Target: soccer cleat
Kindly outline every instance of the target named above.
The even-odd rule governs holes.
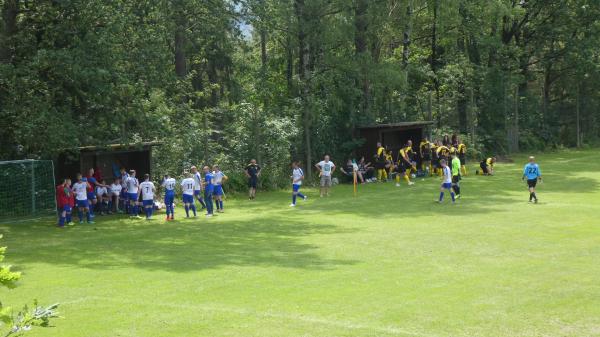
[[[304,201],[308,200],[308,197],[306,196],[305,195],[303,199]]]
[[[170,221],[171,219],[168,215],[165,220],[166,221]]]
[[[75,224],[75,223],[71,221],[72,222],[67,223],[68,226],[74,226]]]
[[[395,184],[396,187],[400,187],[401,185],[398,183]]]
[[[91,220],[86,223],[90,224],[94,224],[96,223],[92,220]]]
[[[538,203],[538,199],[536,198],[534,201],[534,203],[538,204],[536,203]]]
[[[455,197],[456,199],[460,199],[461,197],[460,193],[459,195],[456,195]]]
[[[78,222],[80,223],[78,224],[84,224],[84,221],[82,220]]]
[[[206,214],[206,217],[209,218],[213,216],[213,214]]]
[[[415,184],[414,182],[409,182],[408,185],[411,186]]]
[[[296,205],[293,203],[288,206],[292,207],[295,207]]]

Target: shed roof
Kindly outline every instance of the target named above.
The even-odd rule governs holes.
[[[107,151],[130,150],[134,150],[142,148],[147,148],[149,147],[162,145],[162,142],[158,141],[150,141],[146,142],[135,143],[123,144],[115,144],[97,145],[83,146],[75,148],[76,150],[83,151]]]
[[[434,124],[434,121],[416,121],[414,122],[402,122],[394,123],[378,124],[366,126],[358,127],[359,130],[372,129],[376,129],[399,128],[409,128],[413,127],[426,126]]]

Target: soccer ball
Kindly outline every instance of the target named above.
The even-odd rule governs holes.
[[[417,177],[416,176],[413,172],[411,175],[411,179],[412,177],[413,179]]]

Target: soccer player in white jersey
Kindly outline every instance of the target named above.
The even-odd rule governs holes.
[[[182,180],[181,184],[182,188],[182,194],[185,212],[186,212],[186,217],[189,218],[189,210],[191,209],[195,218],[196,216],[196,208],[194,202],[194,190],[195,182],[193,178],[191,173],[186,173],[186,178]]]
[[[91,219],[91,215],[89,211],[89,203],[87,195],[87,191],[90,185],[84,177],[83,179],[80,173],[77,176],[77,182],[73,186],[73,191],[75,194],[76,204],[78,211],[79,223],[82,224],[83,222],[83,212],[86,212],[86,217],[87,223],[91,224],[95,223]]]
[[[307,196],[306,196],[299,192],[300,187],[301,187],[304,176],[303,170],[299,167],[299,163],[295,161],[292,164],[292,177],[291,175],[293,189],[292,202],[289,207],[296,207],[296,200],[298,196],[304,200],[307,200]]]
[[[221,172],[218,165],[213,165],[213,172],[212,179],[214,187],[213,193],[217,210],[217,212],[222,213],[224,212],[223,206],[223,197],[224,193],[222,185],[228,178],[223,172]]]
[[[174,220],[174,201],[175,195],[176,179],[172,178],[167,174],[164,178],[162,186],[165,190],[164,201],[166,209],[166,221],[170,221]]]
[[[109,208],[112,212],[113,209],[115,213],[120,211],[119,207],[120,197],[122,189],[120,178],[116,178],[110,186],[110,190],[109,193],[110,197],[109,204]]]
[[[138,196],[139,182],[136,176],[136,170],[130,170],[129,176],[126,180],[128,198],[130,205],[129,210],[130,208],[130,213],[131,217],[137,218],[141,218],[138,211]]]
[[[99,206],[99,214],[101,215],[104,213],[108,214],[110,213],[110,209],[108,207],[109,196],[108,187],[105,180],[103,180],[99,183],[101,184],[97,184],[95,191],[97,197],[97,201]]]
[[[444,191],[447,190],[449,191],[452,199],[452,203],[455,203],[455,195],[452,189],[452,173],[451,169],[447,165],[447,163],[445,159],[441,159],[440,161],[440,165],[442,166],[443,177],[443,181],[440,190],[439,203],[443,202],[444,195]]]
[[[146,217],[146,220],[151,220],[154,206],[154,196],[156,189],[154,183],[150,181],[150,175],[145,173],[144,178],[144,182],[141,183],[139,187],[141,191],[142,205],[143,205]]]
[[[203,209],[207,208],[202,195],[202,177],[196,166],[192,166],[191,169],[193,175],[194,183],[195,181],[194,191],[194,195],[195,197],[201,205]]]

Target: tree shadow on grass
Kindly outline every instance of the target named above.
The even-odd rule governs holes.
[[[302,242],[302,238],[311,235],[328,235],[355,231],[351,229],[319,224],[308,224],[280,217],[248,221],[210,222],[200,218],[167,223],[158,220],[152,221],[122,219],[101,220],[95,225],[82,225],[62,230],[42,225],[20,225],[2,229],[10,239],[11,261],[19,266],[37,262],[97,269],[116,268],[134,268],[186,272],[230,266],[270,266],[307,269],[333,269],[337,266],[354,264],[358,261],[322,258],[318,253],[318,246]]]

